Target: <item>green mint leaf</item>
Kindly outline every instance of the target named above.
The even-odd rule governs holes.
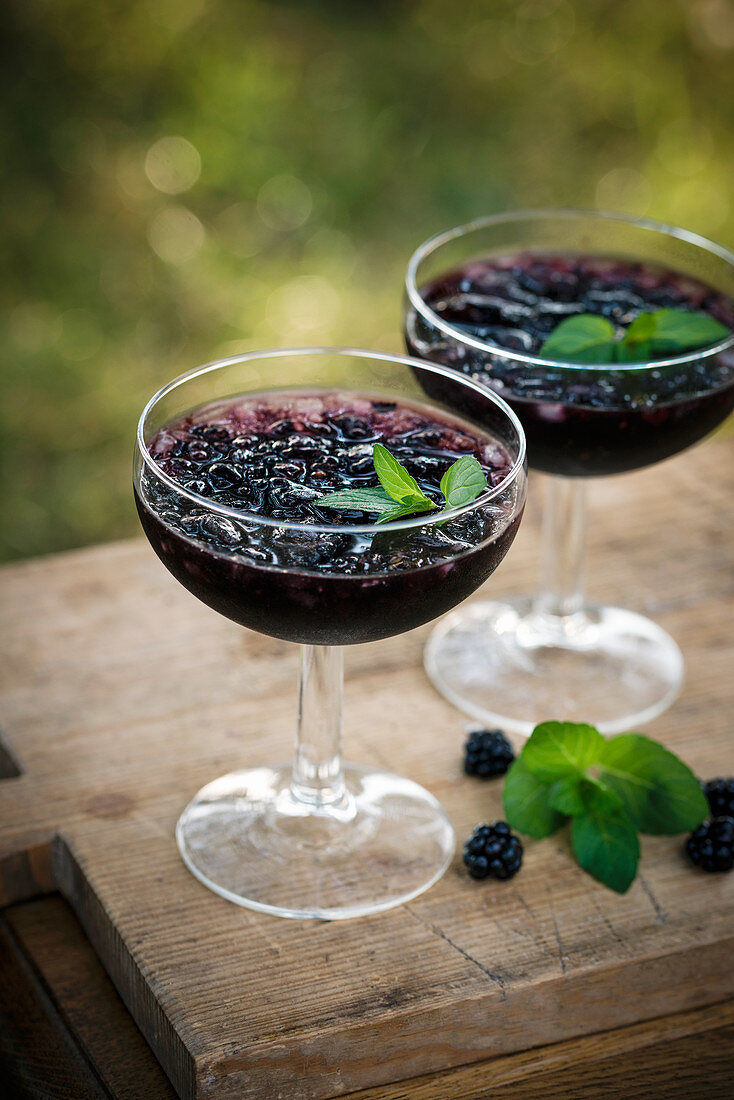
[[[407,516],[432,510],[436,508],[435,503],[423,496],[415,496],[406,498],[402,503],[396,505],[393,500],[393,507],[381,514],[376,522],[380,524],[386,523]]]
[[[368,512],[384,513],[394,508],[395,501],[380,487],[336,491],[322,495],[312,503],[320,506],[340,510],[354,510]]]
[[[339,510],[356,510],[379,513],[378,523],[384,523],[410,515],[435,509],[436,505],[421,490],[417,482],[383,445],[375,443],[373,451],[375,467],[381,486],[337,491],[322,495],[313,502],[318,505]]]
[[[621,343],[628,348],[633,345],[638,345],[649,342],[655,335],[658,327],[657,313],[647,312],[643,312],[632,322],[626,331]]]
[[[708,805],[699,782],[691,770],[671,752],[655,741],[636,733],[618,735],[605,742],[599,758],[600,781],[618,795],[629,818],[640,832],[658,835],[672,835],[695,829],[708,815]]]
[[[376,473],[380,482],[384,489],[395,502],[403,504],[408,497],[426,499],[417,482],[383,445],[376,443],[373,449],[373,456]]]
[[[603,737],[593,726],[576,723],[565,723],[550,721],[536,726],[522,751],[522,756],[529,770],[539,779],[545,782],[554,781],[569,775],[579,777],[598,760],[605,742]]]
[[[549,787],[528,770],[522,755],[515,759],[506,775],[503,791],[503,804],[506,820],[511,826],[528,835],[540,839],[557,831],[566,822],[566,817],[552,808],[549,802]]]
[[[440,490],[444,497],[449,508],[459,507],[472,502],[489,486],[480,462],[473,456],[466,455],[460,458],[450,466],[443,476],[440,483]]]
[[[726,326],[706,313],[675,309],[662,309],[654,312],[643,312],[630,324],[621,340],[616,340],[614,327],[608,319],[596,314],[577,314],[562,321],[545,340],[540,349],[540,354],[551,358],[581,363],[645,362],[663,354],[672,354],[717,343],[732,334]]]
[[[622,800],[616,793],[594,778],[584,777],[568,776],[557,781],[550,787],[549,798],[551,806],[558,811],[569,816],[583,815],[588,813],[622,808]]]
[[[615,360],[615,328],[609,320],[601,316],[593,314],[577,314],[563,320],[544,341],[540,349],[540,355],[553,359],[584,363],[609,363]]]
[[[652,339],[655,350],[672,351],[681,351],[701,347],[721,341],[730,335],[729,329],[711,316],[704,313],[672,309],[662,309],[652,315],[657,323]]]
[[[573,851],[580,866],[600,882],[621,894],[627,891],[635,878],[640,854],[640,849],[637,831],[624,812],[618,809],[590,811],[573,819],[571,833]]]
[[[654,342],[651,340],[644,340],[627,344],[624,339],[615,345],[616,351],[616,361],[623,363],[647,363],[655,358]]]

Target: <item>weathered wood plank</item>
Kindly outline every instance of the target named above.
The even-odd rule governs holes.
[[[64,1095],[79,1100],[92,1072],[114,1100],[166,1100],[174,1094],[116,993],[68,906],[57,894],[8,908],[0,917],[0,952],[11,934],[10,955],[3,955],[2,976],[11,995],[3,999],[0,1061],[4,1089],[35,1097]],[[537,1097],[594,1100],[599,1096],[627,1100],[631,1095],[649,1100],[687,1099],[694,1094],[702,1100],[728,1100],[734,1078],[734,1002],[729,1002],[539,1048],[348,1095],[350,1100],[472,1100],[488,1097],[512,1100]],[[82,1057],[81,1073],[69,1064],[69,1039]],[[37,1043],[40,1032],[45,1030],[45,1046]],[[35,1012],[29,1014],[29,995]]]
[[[282,921],[235,908],[208,893],[186,872],[175,850],[172,828],[184,802],[204,781],[236,766],[287,757],[293,739],[295,648],[238,629],[209,611],[178,587],[138,541],[11,566],[0,572],[1,627],[9,655],[0,673],[0,726],[23,775],[0,780],[0,899],[6,902],[58,885],[70,900],[126,1003],[183,1097],[327,1097],[717,1002],[734,993],[731,959],[734,876],[707,876],[686,867],[677,838],[645,838],[641,877],[622,899],[599,887],[570,861],[565,836],[529,845],[522,874],[510,884],[478,885],[464,876],[458,859],[436,888],[402,909],[357,921],[328,924]],[[677,637],[687,658],[687,681],[680,701],[648,728],[706,776],[734,772],[731,712],[732,517],[727,495],[734,481],[731,442],[712,443],[655,469],[592,486],[589,584],[595,596],[648,612]],[[459,767],[464,722],[427,684],[419,663],[427,630],[347,651],[346,755],[390,767],[426,784],[444,803],[461,838],[479,820],[501,816],[500,785],[469,782]],[[529,588],[537,561],[537,503],[489,590],[499,594]]]
[[[570,1100],[631,1100],[691,1100],[730,1100],[734,1078],[734,1003],[727,1003],[524,1052],[390,1086],[352,1093],[346,1100],[455,1100]]]
[[[46,1015],[58,1018],[64,1031],[97,1078],[102,1095],[119,1100],[173,1100],[175,1094],[143,1037],[128,1014],[69,908],[57,893],[4,910],[0,919],[11,934],[18,951],[32,966],[36,980],[53,1006]],[[6,1012],[12,1028],[27,1017],[16,1002],[23,982],[14,985],[14,996],[7,1001]],[[30,1034],[15,1063],[22,1065],[39,1052],[38,1036]],[[58,1049],[69,1045],[65,1042],[45,1051],[48,1060],[58,1057]],[[71,1100],[78,1100],[79,1094],[71,1089],[68,1094]],[[41,1082],[48,1088],[50,1083],[46,1074]]]
[[[40,1097],[58,1100],[106,1100],[108,1095],[94,1071],[73,1041],[42,983],[38,979],[24,954],[20,951],[8,926],[0,915],[0,1094],[9,1100]]]

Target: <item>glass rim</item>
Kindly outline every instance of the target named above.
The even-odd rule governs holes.
[[[708,359],[734,347],[734,333],[708,348],[695,349],[674,357],[630,363],[578,363],[536,356],[510,350],[469,335],[444,320],[426,304],[419,291],[416,276],[420,263],[444,244],[482,229],[508,222],[556,217],[560,219],[586,218],[623,223],[627,225],[682,240],[722,259],[734,269],[734,253],[699,234],[651,219],[612,212],[585,210],[578,208],[529,208],[484,216],[435,234],[422,243],[410,257],[405,278],[405,291],[412,306],[426,321],[454,340],[470,347],[519,364],[569,370],[614,371],[626,371],[658,369],[687,364],[695,360]]]
[[[517,478],[526,465],[526,438],[520,420],[503,398],[469,378],[447,368],[412,357],[343,346],[314,346],[277,348],[248,352],[208,362],[183,373],[156,391],[146,404],[139,418],[136,433],[137,448],[144,465],[169,488],[198,506],[227,517],[263,526],[297,531],[349,535],[383,534],[387,531],[418,529],[455,519],[488,503],[504,492]],[[489,487],[470,503],[451,509],[422,513],[416,517],[384,524],[331,524],[305,523],[276,519],[220,504],[204,496],[191,492],[164,472],[148,450],[144,437],[144,428],[148,415],[162,399],[189,380],[237,363],[300,355],[331,355],[369,359],[420,368],[464,386],[495,405],[511,424],[517,435],[519,446],[518,454],[509,471],[498,485]]]

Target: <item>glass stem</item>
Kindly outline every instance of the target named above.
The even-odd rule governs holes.
[[[540,584],[534,603],[535,612],[545,617],[567,617],[579,614],[583,609],[583,584],[585,539],[586,487],[583,479],[552,477],[547,480],[542,540],[542,558]]]
[[[342,703],[343,687],[343,647],[302,645],[300,655],[298,725],[291,793],[296,800],[315,806],[334,806],[344,801],[346,794],[341,758]]]

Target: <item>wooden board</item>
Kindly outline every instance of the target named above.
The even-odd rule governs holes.
[[[150,1049],[121,1002],[68,906],[57,893],[9,907],[0,913],[0,1077],[2,1097],[42,1097],[69,1100],[174,1100],[175,1094]]]
[[[6,755],[23,773],[0,779],[0,902],[8,903],[58,886],[70,901],[126,1004],[182,1097],[329,1097],[715,1003],[734,993],[734,876],[707,876],[686,866],[678,838],[644,838],[642,873],[628,894],[618,898],[583,874],[570,860],[564,835],[528,844],[523,872],[509,884],[475,884],[463,874],[459,859],[431,892],[395,911],[350,922],[288,922],[241,910],[211,895],[185,871],[172,841],[176,817],[189,796],[206,780],[242,764],[286,758],[292,744],[296,659],[295,648],[239,629],[201,606],[169,577],[143,542],[132,542],[6,567],[0,574],[4,658],[0,680],[0,726]],[[594,595],[651,614],[680,641],[687,661],[686,690],[670,712],[648,727],[706,777],[734,772],[732,734],[732,443],[719,440],[646,472],[592,484],[589,583]],[[346,755],[397,770],[427,785],[443,801],[461,839],[477,821],[501,814],[501,787],[463,778],[460,765],[464,720],[429,688],[419,663],[426,630],[347,651]],[[501,595],[530,587],[537,563],[538,485],[513,552],[487,588]]]
[[[8,907],[0,913],[0,1070],[4,1097],[53,1097],[58,1100],[172,1100],[174,1093],[131,1019],[69,907],[56,893]],[[730,1100],[734,1078],[734,1000],[592,1035],[349,1094],[349,1100],[478,1100],[484,1096],[493,1100],[597,1100],[601,1094],[608,1100],[679,1100]]]

